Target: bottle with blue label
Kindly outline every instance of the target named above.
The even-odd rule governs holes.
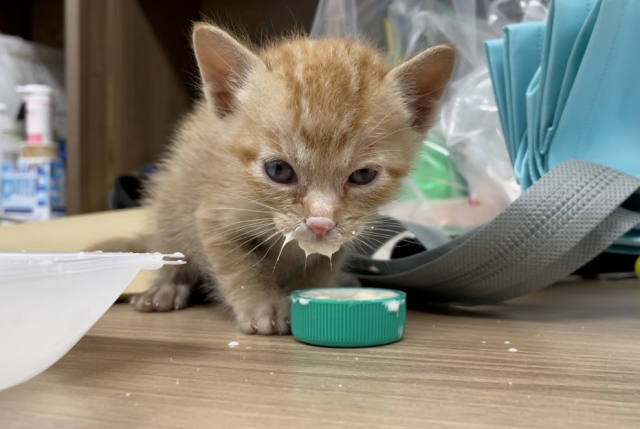
[[[53,140],[53,130],[51,126],[51,89],[43,85],[27,85],[18,89],[23,96],[26,104],[27,118],[27,125],[26,129],[27,141],[21,147],[18,158],[2,164],[2,212],[7,217],[24,220],[45,220],[60,216],[65,214],[65,170],[64,163],[60,158],[58,146]]]
[[[18,135],[16,123],[10,118],[7,112],[7,108],[4,103],[0,103],[0,213],[2,213],[4,189],[3,180],[4,171],[13,169],[19,156],[21,147],[21,142]]]

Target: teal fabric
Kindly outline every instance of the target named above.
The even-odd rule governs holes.
[[[576,45],[585,49],[583,55],[579,52],[570,57],[576,71],[575,77],[566,76],[562,88],[571,87],[561,93],[566,95],[566,103],[553,134],[549,138],[554,141],[549,148],[548,167],[553,168],[571,157],[605,165],[636,177],[640,176],[640,36],[639,28],[640,6],[639,0],[609,0],[598,2],[578,37]]]
[[[596,0],[565,1],[551,1],[547,23],[546,34],[541,63],[539,71],[540,77],[540,83],[536,87],[532,84],[530,91],[535,92],[536,102],[534,119],[531,138],[532,152],[539,176],[549,170],[547,159],[551,138],[557,125],[566,102],[565,98],[571,86],[567,84],[563,90],[564,79],[576,40],[584,23],[595,4]]]
[[[519,183],[524,190],[554,167],[569,159],[575,158],[601,164],[640,178],[640,35],[639,28],[640,2],[636,0],[553,0],[550,5],[548,20],[544,23],[522,23],[505,27],[502,39],[485,42],[488,64],[504,135]]]
[[[501,38],[494,40],[489,40],[485,42],[485,50],[489,72],[492,82],[492,86],[498,110],[500,120],[509,156],[512,163],[515,163],[516,151],[512,144],[513,142],[509,139],[509,135],[506,131],[508,127],[507,99],[505,83],[504,50],[504,42]]]
[[[547,22],[515,24],[505,27],[502,39],[485,42],[486,57],[505,139],[518,182],[524,191],[553,168],[570,159],[578,159],[610,167],[640,178],[640,0],[551,0]]]
[[[516,174],[527,188],[539,177],[532,176],[530,168],[531,156],[528,141],[528,107],[530,103],[527,98],[527,89],[538,72],[541,60],[545,28],[545,23],[526,23],[504,27],[504,43],[506,88],[508,104],[507,108],[508,114],[509,137],[517,149],[516,162],[514,166]]]

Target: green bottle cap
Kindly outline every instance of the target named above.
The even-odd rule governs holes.
[[[320,346],[350,348],[375,346],[395,342],[401,339],[405,331],[406,321],[406,293],[388,289],[368,288],[336,287],[298,290],[291,294],[291,326],[293,335],[302,342]]]

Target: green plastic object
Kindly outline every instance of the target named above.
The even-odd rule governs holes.
[[[410,177],[415,183],[417,187],[427,199],[434,200],[438,200],[454,198],[463,198],[469,196],[468,184],[457,168],[446,145],[446,137],[441,133],[436,130],[432,130],[422,146],[415,161],[413,171]]]
[[[352,348],[378,346],[395,342],[401,339],[404,335],[406,323],[406,294],[395,290],[372,288],[352,288],[336,287],[335,288],[307,289],[295,291],[291,295],[291,326],[294,337],[304,343],[321,346],[340,348]],[[380,291],[389,292],[393,297],[374,299],[336,299],[316,298],[305,296],[308,292],[330,295],[335,290],[351,291],[358,292]]]

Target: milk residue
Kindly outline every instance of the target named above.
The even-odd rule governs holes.
[[[396,292],[388,290],[371,288],[322,288],[318,289],[310,290],[299,292],[300,297],[316,299],[337,300],[378,300],[389,299],[399,297]]]
[[[354,301],[380,301],[389,313],[399,313],[400,308],[406,303],[404,298],[400,299],[397,292],[389,290],[372,288],[355,288],[351,287],[347,288],[322,288],[300,291],[295,295],[291,297],[292,303],[298,303],[303,306],[309,305],[312,300]]]
[[[326,256],[331,260],[332,255],[340,249],[342,243],[332,243],[324,241],[313,241],[299,240],[297,236],[298,233],[308,227],[301,225],[294,230],[285,235],[285,239],[280,250],[280,255],[286,245],[287,244],[292,241],[297,241],[298,245],[305,253],[306,258],[313,254],[320,254]]]
[[[304,241],[298,240],[298,246],[304,251],[307,258],[312,254],[317,253],[331,258],[333,254],[337,252],[340,248],[342,244],[336,243],[331,243],[323,241]]]
[[[399,312],[401,305],[405,304],[405,300],[403,298],[402,300],[398,300],[385,302],[383,303],[387,309],[388,312],[392,312],[395,313]]]

